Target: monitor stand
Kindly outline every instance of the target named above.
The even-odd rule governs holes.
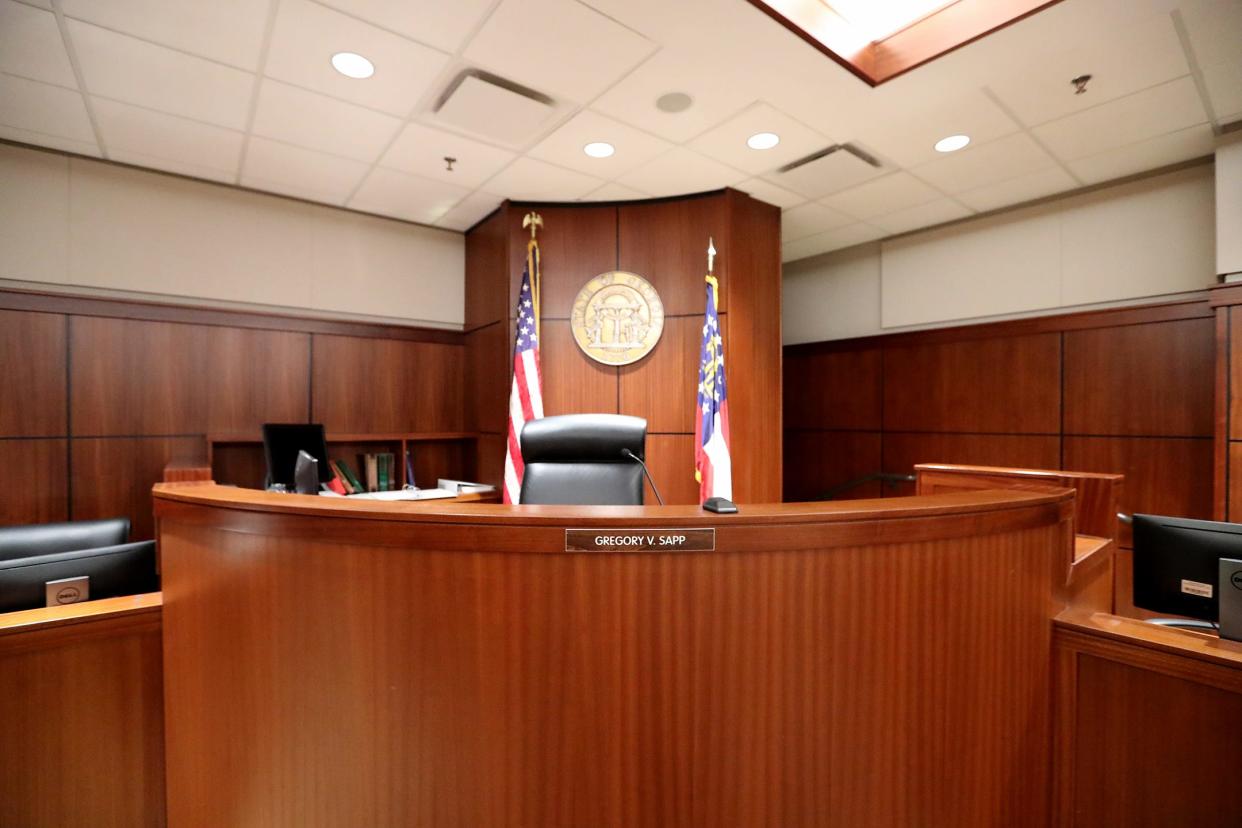
[[[1222,639],[1242,641],[1242,560],[1227,558],[1220,558],[1218,566],[1219,632]]]

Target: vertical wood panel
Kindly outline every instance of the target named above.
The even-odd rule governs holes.
[[[65,435],[67,426],[66,373],[66,317],[52,314],[0,310],[0,397],[0,437],[19,436],[33,437]]]
[[[63,521],[68,519],[67,439],[0,439],[0,525],[23,524]]]
[[[820,353],[800,352],[796,350],[786,351],[783,370],[784,422],[786,428],[827,429],[880,429],[882,425],[882,353],[879,348]]]
[[[74,436],[119,435],[169,435],[214,432],[257,432],[263,421],[306,422],[308,406],[309,334],[77,316],[71,318],[73,418]]]
[[[697,407],[697,382],[702,323],[702,317],[666,318],[661,341],[652,353],[637,363],[620,367],[620,412],[647,419],[649,431],[660,433],[694,433]]]
[[[785,501],[804,501],[817,500],[833,488],[882,470],[881,435],[879,431],[804,431],[792,430],[784,434],[783,497]],[[834,499],[847,499],[877,497],[883,494],[880,482],[871,482],[838,494]]]
[[[1065,337],[1065,430],[1067,434],[1173,436],[1213,436],[1214,320],[1206,318],[1161,323],[1066,332]]]
[[[518,204],[511,208],[508,219],[510,231],[510,288],[507,314],[511,316],[516,305],[521,276],[525,262],[529,232],[521,227],[522,218],[533,209],[544,218],[544,228],[538,233],[541,255],[541,319],[569,319],[575,299],[582,286],[597,274],[618,269],[617,262],[617,208],[610,206],[525,206]]]
[[[921,463],[940,463],[1046,469],[1056,469],[1060,464],[1060,438],[1054,435],[977,435],[886,432],[884,436],[884,472],[912,474],[914,465]],[[900,485],[891,491],[897,494],[914,495],[914,483]]]
[[[648,435],[646,446],[646,461],[649,469],[658,486],[666,504],[694,505],[698,503],[699,485],[694,476],[694,440],[692,435]],[[658,503],[648,484],[645,484],[645,502],[650,505]]]
[[[730,257],[726,280],[721,283],[721,293],[728,292],[727,315],[722,321],[726,339],[724,346],[729,387],[730,448],[734,466],[733,497],[740,502],[773,502],[780,498],[782,485],[782,385],[780,210],[732,189],[724,194],[729,208],[729,228],[725,238]]]
[[[546,416],[581,413],[618,413],[618,390],[617,367],[600,364],[588,358],[573,340],[569,321],[545,320],[541,326],[541,366],[543,381],[544,412]],[[507,413],[508,390],[505,396]]]
[[[496,433],[507,431],[507,415],[511,376],[511,354],[508,341],[509,327],[503,320],[478,329],[467,334],[464,348],[465,370],[465,430]]]
[[[731,300],[729,281],[733,271],[733,257],[739,252],[733,245],[748,244],[749,240],[733,240],[728,237],[729,219],[726,199],[722,193],[709,196],[657,202],[623,205],[618,208],[618,269],[638,273],[651,282],[660,295],[667,313],[673,315],[701,314],[704,308],[703,277],[706,272],[706,253],[708,238],[714,236],[718,253],[714,266],[720,287],[720,311],[726,311]]]
[[[355,337],[315,335],[313,339],[313,421],[323,423],[328,432],[359,433],[461,431],[464,425],[464,355],[461,346]]]
[[[1064,467],[1068,470],[1124,474],[1121,509],[1128,514],[1134,512],[1209,519],[1212,512],[1212,440],[1205,438],[1096,438],[1065,436],[1064,441]],[[1123,524],[1121,542],[1130,545],[1130,529]]]
[[[1074,752],[1075,782],[1074,813],[1076,826],[1235,826],[1242,822],[1242,808],[1235,788],[1237,768],[1242,767],[1242,742],[1234,725],[1242,718],[1242,694],[1084,653],[1078,657]]]
[[[80,520],[128,516],[132,523],[131,540],[144,540],[154,538],[151,487],[162,479],[164,466],[172,460],[203,460],[205,456],[205,441],[201,438],[177,438],[146,437],[142,438],[75,438],[72,442],[72,515],[75,520]]]
[[[496,212],[468,232],[465,238],[465,296],[464,327],[466,331],[504,320],[512,308],[507,303],[508,294],[505,288],[508,276],[508,244],[507,205],[502,205]]]
[[[1057,334],[1038,334],[969,341],[888,348],[884,357],[884,429],[894,431],[936,431],[1055,434],[1060,432],[1060,340]]]
[[[81,636],[80,640],[0,653],[0,809],[0,824],[17,828],[149,828],[165,825],[161,638],[158,623],[152,627]]]

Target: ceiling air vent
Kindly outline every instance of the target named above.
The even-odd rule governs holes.
[[[881,162],[865,151],[850,143],[836,144],[789,163],[779,169],[770,177],[772,181],[810,198],[819,198],[848,188],[880,175],[885,171]]]
[[[457,77],[438,102],[433,117],[445,124],[496,141],[513,146],[523,146],[538,133],[555,109],[554,101],[550,97],[502,78],[476,70],[468,70]]]

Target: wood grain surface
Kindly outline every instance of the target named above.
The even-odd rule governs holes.
[[[800,505],[754,507],[737,516],[712,516],[691,507],[603,509],[327,504],[287,495],[283,500],[208,486],[159,489],[164,576],[169,822],[178,825],[734,825],[1042,825],[1046,823],[1051,629],[1047,615],[1054,565],[1069,528],[1067,495],[987,493],[815,507]],[[715,527],[716,553],[565,554],[564,527],[602,524]],[[946,594],[972,595],[944,611]]]

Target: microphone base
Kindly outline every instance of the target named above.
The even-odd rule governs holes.
[[[702,508],[709,511],[721,514],[733,514],[738,512],[738,508],[736,504],[730,500],[719,497],[711,497],[702,504]]]

